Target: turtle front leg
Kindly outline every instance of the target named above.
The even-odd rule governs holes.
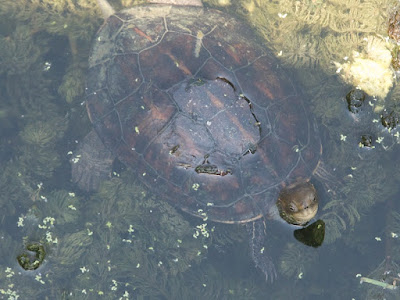
[[[262,219],[252,222],[246,223],[246,227],[248,231],[250,238],[250,248],[251,256],[255,264],[266,276],[266,280],[270,279],[272,283],[277,276],[276,270],[274,264],[271,259],[266,252],[264,247],[266,236],[265,225],[264,221]]]

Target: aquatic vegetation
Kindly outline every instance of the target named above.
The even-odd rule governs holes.
[[[3,109],[7,108],[10,113],[17,117],[17,123],[21,122],[21,117],[29,113],[40,112],[46,107],[45,103],[49,100],[49,110],[54,109],[54,104],[51,104],[52,96],[49,90],[50,81],[45,79],[43,70],[44,56],[48,50],[47,46],[48,38],[42,37],[34,39],[31,33],[31,27],[24,25],[19,25],[7,36],[0,36],[0,49],[1,53],[0,60],[0,74],[1,82],[0,87],[4,93],[0,104]]]
[[[395,299],[399,298],[396,295],[397,283],[399,279],[397,275],[400,271],[400,266],[394,261],[390,257],[386,257],[380,264],[378,267],[365,277],[360,277],[360,283],[363,283],[363,288],[367,289],[365,297],[366,300]]]
[[[60,162],[58,154],[50,149],[50,151],[40,151],[45,149],[33,149],[24,147],[20,149],[25,153],[19,157],[19,162],[22,164],[20,170],[22,172],[27,176],[37,176],[50,178],[52,176],[54,169],[60,165]],[[31,150],[37,150],[34,152]]]
[[[8,223],[15,215],[22,207],[26,208],[31,206],[33,202],[40,199],[41,193],[42,183],[37,179],[21,173],[22,169],[21,169],[18,161],[10,161],[5,164],[3,171],[0,175],[0,207],[2,212],[2,216],[0,219],[0,224]]]
[[[36,121],[38,122],[27,124],[27,125],[20,134],[23,141],[30,146],[36,146],[44,148],[51,147],[54,142],[59,134],[59,131],[54,128],[54,124],[50,123],[51,122],[46,123],[41,121]]]
[[[319,217],[325,221],[326,225],[326,243],[332,243],[346,233],[346,235],[354,229],[356,225],[373,206],[379,203],[386,201],[395,195],[397,189],[398,179],[392,174],[397,174],[396,165],[387,165],[384,158],[390,153],[383,154],[392,150],[384,150],[381,144],[377,143],[378,131],[375,124],[371,122],[371,125],[364,124],[359,128],[348,127],[350,128],[343,134],[340,128],[335,125],[334,119],[327,119],[328,131],[328,135],[332,141],[324,143],[326,151],[326,162],[331,169],[334,168],[337,170],[333,174],[337,179],[337,184],[333,189],[335,193],[331,193],[325,196],[326,200],[325,204],[321,206]],[[363,149],[359,147],[360,137],[365,133],[371,133],[373,137],[373,144],[375,148],[371,149]],[[342,141],[340,133],[343,137]]]
[[[79,95],[83,95],[84,78],[83,72],[86,68],[87,58],[90,41],[93,34],[101,23],[100,16],[95,8],[97,5],[95,0],[67,1],[68,0],[56,1],[29,1],[23,0],[13,1],[7,0],[0,3],[0,13],[2,17],[12,20],[17,20],[24,23],[29,22],[29,25],[21,25],[17,23],[16,27],[11,35],[2,37],[0,48],[2,54],[0,61],[3,69],[9,74],[22,74],[34,66],[37,61],[43,58],[54,35],[64,36],[67,37],[70,43],[73,63],[69,66],[59,90],[60,94],[64,96],[69,104]]]
[[[82,62],[80,59],[76,59],[77,61],[69,65],[67,69],[66,73],[63,78],[63,82],[58,89],[59,94],[63,96],[67,103],[71,103],[80,96],[83,97],[84,93],[85,79],[85,74],[87,67],[87,61],[85,58]]]
[[[382,166],[378,160],[374,163],[372,161],[358,160],[354,160],[352,164],[353,168],[345,178],[346,182],[339,190],[337,196],[332,197],[322,209],[322,215],[319,217],[324,220],[326,224],[326,237],[325,242],[330,243],[334,241],[347,231],[351,231],[360,220],[362,215],[367,212],[370,208],[378,203],[386,201],[396,193],[396,189],[390,187],[396,187],[398,182],[392,175],[392,170]]]
[[[60,159],[55,149],[57,141],[62,137],[67,125],[67,120],[61,116],[60,108],[55,105],[55,98],[51,86],[56,78],[49,80],[46,76],[44,57],[48,50],[49,36],[43,35],[33,36],[32,27],[21,21],[13,24],[6,36],[0,36],[0,46],[1,50],[0,63],[0,88],[4,94],[0,106],[7,109],[14,123],[14,130],[21,130],[19,137],[23,143],[10,145],[14,151],[13,163],[10,163],[11,175],[15,176],[20,173],[18,180],[24,186],[23,191],[28,186],[34,186],[41,180],[33,177],[51,177],[55,168],[60,165]],[[11,15],[4,16],[7,20]],[[0,10],[2,15],[5,10]],[[4,5],[3,1],[0,6]]]
[[[104,293],[111,295],[119,295],[123,290],[136,295],[164,296],[175,292],[176,288],[171,286],[178,283],[170,279],[189,271],[205,257],[211,240],[201,236],[194,238],[195,228],[177,211],[172,206],[150,195],[139,185],[133,182],[129,173],[125,173],[120,177],[116,177],[109,181],[104,182],[99,192],[93,195],[85,210],[81,211],[75,196],[63,191],[51,191],[30,213],[36,215],[39,228],[48,244],[49,250],[48,258],[54,278],[60,278],[71,272],[76,272],[77,266],[81,266],[77,281],[73,282],[74,289],[91,290],[93,294]],[[106,287],[114,284],[116,288],[109,291]],[[31,236],[36,231],[26,228]],[[82,230],[81,217],[86,223]],[[186,293],[193,293],[189,287]],[[28,227],[35,227],[34,223]],[[182,274],[181,280],[185,280]]]
[[[323,207],[323,211],[329,211],[322,215],[324,219],[328,219],[332,218],[337,219],[338,223],[340,223],[344,230],[347,226],[346,223],[353,227],[355,223],[360,220],[360,215],[354,206],[347,202],[342,201],[338,200],[332,200]],[[340,216],[343,214],[344,218]]]
[[[350,57],[354,51],[361,53],[364,48],[368,53],[368,44],[365,43],[365,39],[372,40],[372,36],[380,35],[387,36],[387,27],[390,10],[396,6],[396,1],[392,0],[377,1],[373,0],[362,1],[358,0],[344,1],[337,0],[325,1],[300,1],[282,0],[278,1],[258,0],[242,0],[242,7],[237,10],[243,13],[269,43],[269,45],[285,64],[298,68],[303,67],[312,68],[319,67],[327,73],[332,75],[336,70],[331,61],[342,62],[345,57]],[[385,96],[392,82],[385,76],[385,85],[381,91],[377,89],[378,85],[374,85],[370,79],[367,85],[375,87],[369,92],[379,96]],[[356,70],[352,70],[352,75],[345,75],[348,82],[355,85],[366,84],[364,79],[358,77]],[[371,72],[371,64],[366,65],[367,61],[358,58],[356,63]],[[386,65],[373,64],[374,68],[378,67],[389,76],[390,68]],[[387,56],[391,56],[390,51]]]
[[[104,235],[103,239],[110,239],[111,232],[117,243],[126,243],[127,247],[132,248],[129,256],[133,260],[132,265],[136,265],[135,250],[145,251],[156,262],[162,262],[163,269],[169,273],[176,274],[185,270],[194,262],[199,262],[207,251],[209,239],[201,237],[194,238],[195,229],[183,217],[180,212],[164,201],[149,195],[139,184],[131,182],[133,177],[127,173],[118,178],[114,178],[110,181],[104,182],[99,192],[92,201],[90,205],[94,212],[101,212],[101,219],[99,224],[102,228],[109,227],[109,231],[102,229]],[[96,232],[100,230],[92,229]]]
[[[2,242],[0,245],[0,254],[2,258],[0,265],[0,269],[6,266],[11,266],[15,264],[15,259],[17,255],[21,248],[21,245],[16,241],[15,241],[14,237],[9,234],[3,227],[0,233],[2,238]],[[0,283],[3,282],[1,278],[2,275],[0,271]],[[5,286],[0,286],[0,288]]]
[[[177,287],[172,295],[171,299],[187,299],[193,297],[193,295],[202,295],[203,298],[210,299],[259,299],[266,295],[264,292],[256,282],[250,278],[245,279],[239,276],[241,274],[231,274],[223,273],[221,277],[221,271],[216,269],[212,264],[203,264],[196,270],[190,270],[182,274],[181,277],[184,284],[181,284],[177,281],[173,280],[175,286]]]
[[[70,233],[66,234],[59,238],[56,244],[53,248],[51,252],[51,256],[49,258],[54,264],[54,270],[65,268],[67,267],[72,268],[76,268],[81,257],[86,254],[93,241],[93,237],[89,235],[87,229],[82,230],[74,233]]]
[[[50,33],[62,35],[69,35],[86,40],[90,39],[92,34],[100,23],[94,22],[98,17],[97,11],[92,8],[96,7],[96,1],[92,0],[71,1],[65,0],[54,1],[48,0],[39,1],[27,0],[5,0],[0,3],[0,11],[2,15],[12,19],[29,21],[30,28],[32,33],[43,31]]]
[[[395,193],[397,184],[396,176],[397,172],[395,164],[387,165],[384,158],[394,152],[397,143],[396,130],[389,131],[380,124],[380,114],[375,111],[380,102],[367,95],[359,114],[349,115],[345,96],[352,89],[344,85],[338,80],[334,81],[325,77],[318,72],[304,70],[299,78],[304,87],[304,91],[311,101],[311,109],[319,121],[321,132],[324,138],[324,161],[328,170],[334,177],[333,189],[335,193],[330,193],[326,196],[326,204],[321,207],[320,216],[326,223],[326,238],[325,242],[329,243],[335,241],[345,233],[351,231],[364,214],[374,205],[390,198]],[[363,136],[369,136],[371,140],[371,147],[363,149],[361,144]],[[396,93],[392,92],[394,98]]]
[[[279,268],[281,273],[288,277],[293,277],[299,279],[301,279],[304,274],[313,267],[313,263],[317,262],[318,255],[316,250],[305,246],[298,243],[288,243],[285,247],[282,252],[283,253],[280,257],[280,261]]]
[[[390,233],[390,236],[393,237],[391,233],[395,233],[396,234],[395,238],[397,238],[397,236],[400,236],[400,213],[399,213],[395,211],[391,211],[390,214],[391,214],[391,218],[387,229]]]
[[[390,67],[392,56],[391,52],[393,45],[382,40],[387,34],[387,25],[390,12],[396,5],[396,1],[363,1],[362,6],[358,0],[350,1],[264,1],[243,1],[244,10],[248,12],[247,17],[261,33],[275,53],[285,64],[299,68],[319,68],[330,75],[339,70],[345,82],[361,88],[369,94],[384,98],[393,84],[393,73]],[[334,67],[333,61],[339,62]]]
[[[76,196],[74,193],[63,190],[54,190],[47,194],[41,196],[44,198],[36,205],[35,214],[40,220],[48,216],[52,216],[56,220],[56,224],[62,226],[66,225],[70,223],[75,223],[81,215],[80,197]]]
[[[285,48],[281,49],[282,53],[278,53],[280,58],[284,61],[290,61],[293,66],[298,67],[306,66],[309,67],[313,67],[320,64],[321,56],[317,49],[318,45],[316,40],[309,36],[297,35],[299,36],[293,36],[293,40],[291,40],[292,46],[294,48],[287,52]]]
[[[1,52],[0,61],[0,74],[7,73],[8,75],[21,74],[34,67],[35,64],[39,61],[42,56],[42,47],[46,46],[43,40],[38,40],[34,42],[32,38],[31,27],[24,25],[18,25],[10,36],[0,36],[0,54]]]
[[[21,173],[28,176],[51,177],[54,171],[61,163],[59,155],[56,150],[56,142],[62,137],[67,125],[66,120],[59,117],[54,117],[52,120],[51,117],[45,121],[47,122],[38,121],[27,125],[20,134],[20,136],[23,142],[19,149],[20,154],[18,158],[19,170]]]

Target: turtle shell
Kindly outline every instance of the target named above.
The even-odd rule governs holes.
[[[219,11],[201,8],[158,5],[147,5],[121,11],[110,17],[97,33],[91,53],[87,86],[87,110],[95,129],[105,145],[124,163],[132,168],[138,176],[151,190],[185,211],[201,217],[207,216],[211,220],[228,223],[243,223],[257,219],[266,214],[275,202],[282,187],[301,180],[308,181],[319,161],[321,145],[316,125],[308,115],[301,96],[269,50],[261,44],[248,26]]]

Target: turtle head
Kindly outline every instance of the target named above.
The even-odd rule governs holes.
[[[294,225],[304,225],[312,219],[316,215],[318,208],[318,199],[316,191],[314,187],[311,183],[307,182],[302,182],[289,187],[285,187],[280,193],[276,204],[280,215],[287,223]]]

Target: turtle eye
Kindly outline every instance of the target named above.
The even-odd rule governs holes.
[[[289,206],[289,210],[293,212],[296,211],[296,207],[292,202]]]

